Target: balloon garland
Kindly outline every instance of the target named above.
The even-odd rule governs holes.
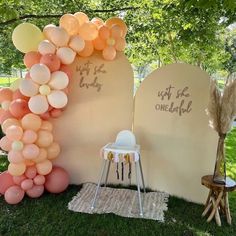
[[[53,125],[49,118],[58,118],[63,112],[68,102],[68,87],[69,83],[72,78],[72,72],[69,65],[73,63],[76,57],[90,57],[95,51],[101,51],[102,57],[106,60],[114,60],[116,56],[117,51],[124,51],[126,44],[125,37],[127,33],[127,27],[122,19],[115,17],[109,19],[105,22],[99,18],[94,18],[90,21],[87,15],[81,12],[73,14],[66,14],[61,17],[59,21],[59,27],[51,24],[44,27],[43,32],[36,26],[30,23],[23,23],[17,26],[14,30],[12,36],[13,43],[18,50],[24,53],[24,63],[28,70],[24,79],[17,80],[12,84],[10,88],[0,88],[0,124],[5,135],[0,141],[0,148],[8,152],[8,159],[10,163],[7,170],[0,175],[0,194],[4,194],[5,200],[10,204],[17,204],[23,199],[25,194],[33,198],[40,197],[46,188],[49,192],[58,193],[64,191],[67,187],[69,183],[69,175],[63,168],[54,166],[52,162],[56,159],[60,152],[60,145],[55,141],[52,133],[53,129]]]

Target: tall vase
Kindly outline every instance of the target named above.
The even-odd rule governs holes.
[[[225,157],[224,146],[224,142],[226,135],[227,134],[219,134],[219,138],[218,142],[216,158],[215,167],[213,177],[213,181],[218,184],[225,184],[226,182],[226,166]]]

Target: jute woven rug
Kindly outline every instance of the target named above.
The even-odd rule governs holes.
[[[105,187],[100,188],[100,193],[98,196],[95,209],[91,212],[91,207],[93,199],[96,189],[96,184],[90,183],[85,183],[80,191],[72,200],[68,205],[69,210],[77,212],[88,213],[92,214],[95,213],[100,214],[109,213],[113,213],[125,217],[141,218],[139,214],[139,207],[138,196],[137,191],[128,189],[119,189],[115,188]],[[163,192],[150,192],[145,194],[141,192],[143,201],[143,211],[144,215],[142,218],[155,220],[159,221],[164,222],[164,213],[168,208],[167,204],[168,202],[168,194]]]

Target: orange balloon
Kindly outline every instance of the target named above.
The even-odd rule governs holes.
[[[122,37],[125,37],[127,33],[128,29],[127,26],[123,20],[117,17],[111,17],[113,18],[108,18],[110,19],[106,20],[105,24],[108,28],[112,28],[115,24],[116,25],[120,26],[122,33]]]
[[[118,38],[122,37],[122,30],[120,26],[118,25],[113,25],[110,30],[112,38],[113,37],[114,38]]]
[[[2,103],[4,101],[11,101],[12,99],[13,93],[11,89],[7,88],[0,88],[0,103]]]
[[[13,176],[19,176],[23,174],[24,174],[25,170],[26,170],[26,166],[25,163],[20,163],[16,164],[14,163],[10,163],[8,167],[8,172]]]
[[[6,133],[6,129],[12,125],[18,126],[22,126],[21,125],[20,121],[14,118],[10,118],[6,120],[5,120],[2,125],[2,130],[5,134]]]
[[[23,129],[27,130],[27,129],[35,131],[38,131],[40,129],[42,122],[41,118],[39,116],[32,113],[30,113],[28,114],[23,117],[21,121]]]
[[[17,100],[13,100],[10,105],[9,110],[13,116],[17,118],[18,119],[20,119],[25,115],[29,113],[30,113],[29,107],[28,106],[28,102],[22,99],[15,99]]]
[[[45,130],[42,130],[38,131],[38,137],[36,143],[40,148],[43,148],[48,147],[52,144],[53,140],[53,136],[51,132]]]
[[[126,46],[126,42],[124,38],[117,38],[116,40],[115,47],[117,51],[124,51]]]
[[[46,157],[50,160],[54,159],[59,155],[60,151],[60,147],[58,143],[54,142],[47,148],[47,150],[48,156]]]
[[[97,27],[97,28],[103,25],[104,25],[104,21],[100,18],[96,17],[92,19],[91,22],[95,24]]]
[[[93,39],[93,43],[94,49],[99,50],[103,50],[106,46],[106,44],[104,40],[103,40],[99,37],[97,37],[94,41]]]
[[[40,60],[41,56],[41,54],[37,52],[33,51],[29,52],[24,55],[24,63],[27,68],[31,68],[34,64],[38,64]]]
[[[85,47],[80,53],[79,51],[79,56],[84,57],[86,57],[91,56],[94,50],[94,47],[92,41],[85,41]]]
[[[35,162],[31,160],[26,160],[28,159],[24,160],[25,165],[27,166],[31,166],[35,165]]]
[[[114,60],[116,56],[116,52],[115,48],[111,46],[107,46],[103,51],[102,53],[103,57],[105,60],[110,60],[108,61]]]
[[[85,23],[89,22],[89,18],[88,17],[85,13],[82,12],[78,12],[74,14],[74,15],[79,22],[80,26],[81,26]]]
[[[98,31],[99,37],[103,40],[107,40],[110,36],[110,31],[108,27],[104,25],[103,25],[99,27]]]
[[[52,170],[52,162],[48,160],[45,160],[41,162],[36,164],[36,166],[38,174],[42,175],[46,175],[50,173]]]
[[[49,131],[51,132],[53,130],[53,126],[51,122],[47,121],[42,121],[41,128],[39,129]]]
[[[85,40],[94,40],[98,35],[98,30],[96,25],[91,22],[86,22],[88,23],[84,23],[80,28],[79,31],[79,36],[80,36]]]
[[[47,150],[43,148],[40,148],[38,157],[34,159],[35,164],[36,163],[39,163],[47,159]]]
[[[65,14],[60,18],[59,25],[60,23],[60,27],[62,27],[67,31],[69,35],[76,35],[78,32],[80,25],[79,21],[78,20],[74,15],[70,14]]]

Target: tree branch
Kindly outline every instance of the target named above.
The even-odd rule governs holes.
[[[6,25],[11,24],[19,20],[22,20],[30,18],[40,19],[47,18],[58,18],[67,13],[60,13],[62,14],[57,14],[39,15],[31,14],[27,15],[23,15],[17,18],[15,18],[2,22],[0,22],[0,26],[2,26]],[[114,12],[121,11],[136,10],[140,8],[138,7],[124,7],[126,8],[104,9],[90,10],[86,12],[95,13],[103,13]]]

